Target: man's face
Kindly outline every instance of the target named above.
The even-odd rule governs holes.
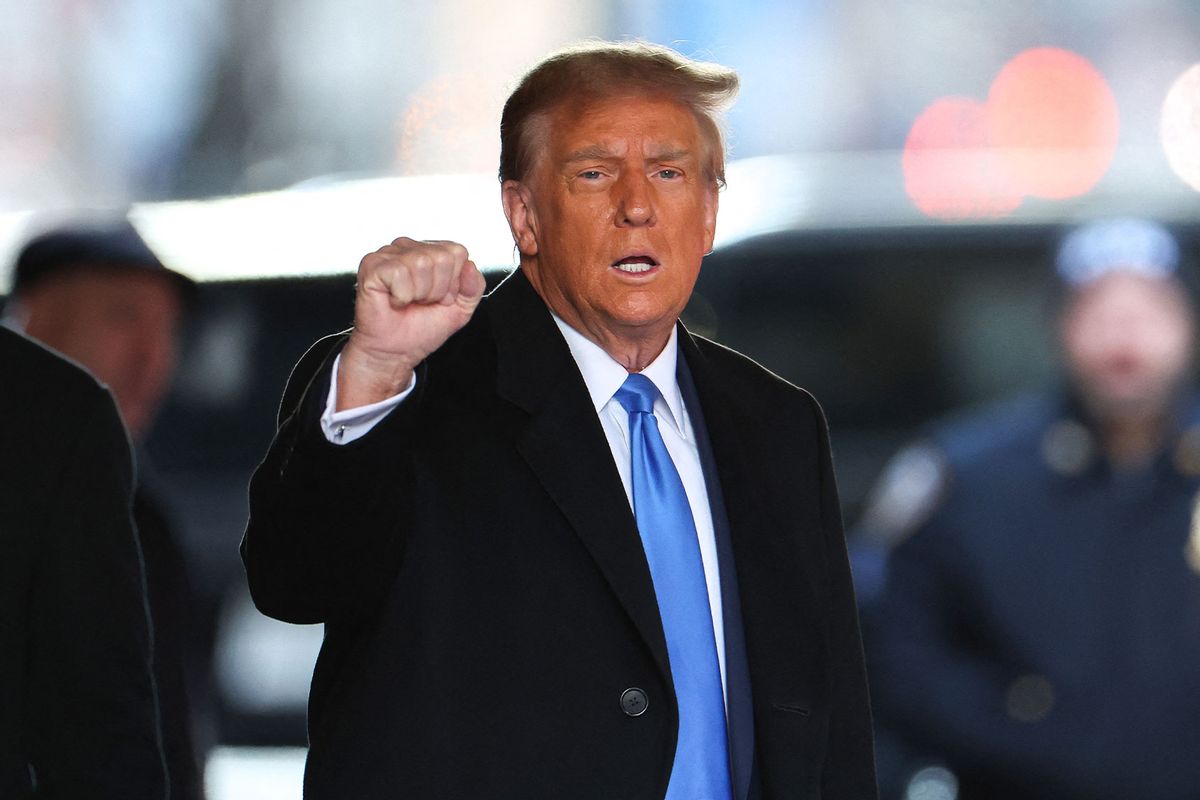
[[[178,291],[166,276],[134,270],[98,268],[82,268],[51,277],[31,288],[22,300],[28,315],[26,333],[82,364],[111,389],[126,423],[135,441],[144,437],[170,383],[177,357],[177,339],[182,310]]]
[[[1175,282],[1136,275],[1129,272],[1114,272],[1086,287],[1070,300],[1062,318],[1061,336],[1069,370],[1093,411],[1106,418],[1138,417],[1163,414],[1191,366],[1194,325],[1192,313],[1182,290]]]
[[[717,207],[717,190],[706,171],[708,147],[691,112],[673,100],[634,95],[597,101],[578,109],[561,107],[550,113],[543,128],[540,153],[525,181],[505,183],[505,205],[528,277],[543,299],[563,320],[611,352],[615,342],[663,343],[694,288],[703,255],[712,247]]]

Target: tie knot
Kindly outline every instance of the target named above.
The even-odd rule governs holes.
[[[656,398],[660,396],[660,392],[652,381],[643,374],[635,373],[629,375],[614,397],[629,414],[638,413],[652,413],[653,405]]]

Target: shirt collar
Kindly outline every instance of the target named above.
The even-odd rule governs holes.
[[[627,370],[598,345],[573,328],[552,312],[552,317],[562,334],[581,373],[597,414],[609,402],[628,376]],[[662,352],[641,372],[658,387],[670,416],[670,422],[681,434],[685,431],[683,403],[676,376],[678,354],[677,337],[677,326],[672,326],[668,341]]]

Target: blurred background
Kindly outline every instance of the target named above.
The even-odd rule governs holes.
[[[578,0],[574,3],[380,0],[0,0],[0,293],[17,248],[40,228],[93,211],[125,209],[166,264],[200,281],[199,302],[187,328],[181,368],[147,446],[199,581],[220,603],[208,786],[213,799],[298,797],[307,685],[322,632],[263,619],[247,602],[236,548],[245,522],[247,479],[272,436],[274,414],[288,370],[312,340],[351,323],[354,272],[361,255],[400,235],[457,239],[497,275],[514,262],[496,184],[499,108],[520,74],[549,49],[585,37],[640,37],[739,69],[744,88],[726,123],[732,159],[714,253],[707,262],[686,321],[817,394],[829,415],[846,517],[853,524],[883,464],[920,424],[952,408],[979,403],[1046,380],[1055,361],[1047,299],[1054,245],[1067,227],[1092,217],[1136,214],[1168,223],[1190,255],[1200,234],[1200,6],[1191,0],[1033,0],[785,1]]]

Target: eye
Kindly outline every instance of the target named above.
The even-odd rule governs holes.
[[[602,173],[598,170],[588,170],[578,173],[580,177],[586,180],[597,180],[602,177]]]
[[[656,173],[659,178],[666,180],[673,180],[681,177],[682,173],[675,169],[669,168],[665,168],[660,170]]]

